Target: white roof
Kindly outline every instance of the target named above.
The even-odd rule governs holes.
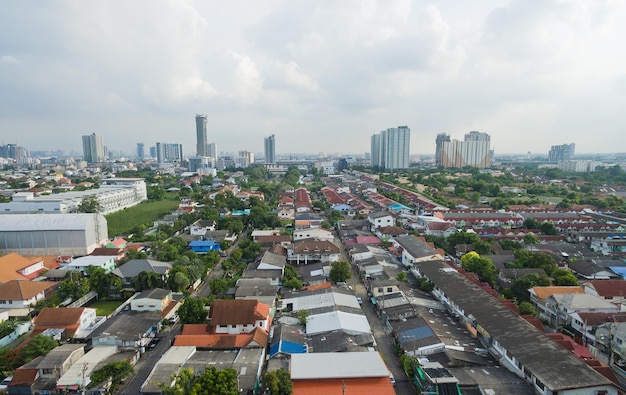
[[[110,261],[114,258],[110,256],[84,256],[80,257],[74,259],[68,266],[72,267],[87,266],[101,266]]]
[[[89,376],[99,362],[104,360],[117,352],[117,346],[99,346],[92,349],[72,365],[65,374],[58,379],[57,384],[57,388],[67,386],[82,385],[83,376],[85,379],[85,384],[90,384]]]
[[[160,359],[156,364],[184,364],[196,351],[196,346],[171,346],[166,352]]]
[[[290,298],[286,298],[282,300],[283,307],[288,303],[293,303],[293,311],[306,310],[337,305],[340,306],[352,307],[357,309],[361,308],[355,296],[350,294],[345,294],[333,292],[326,292],[328,293],[309,295],[297,296]]]
[[[94,220],[96,215],[99,217],[98,220],[106,224],[106,218],[100,214],[90,214],[79,213],[75,214],[0,214],[0,231],[21,231],[64,230],[84,230]]]
[[[370,326],[365,315],[348,313],[339,311],[335,311],[326,313],[313,315],[308,317],[306,325],[306,334],[311,335],[328,332],[336,330],[340,330],[348,334],[363,334],[371,332]]]
[[[291,359],[291,380],[308,379],[358,378],[373,377],[388,377],[390,372],[378,352],[334,352],[332,353],[314,353],[292,354]]]

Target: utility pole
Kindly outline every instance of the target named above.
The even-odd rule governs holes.
[[[86,393],[85,377],[88,366],[88,364],[89,363],[85,362],[82,368],[81,388],[81,391],[82,395],[85,395]]]

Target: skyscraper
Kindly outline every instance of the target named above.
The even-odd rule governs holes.
[[[208,144],[208,157],[210,157],[216,159],[218,158],[216,143],[213,142],[213,143]]]
[[[264,143],[264,147],[265,163],[274,163],[276,162],[275,151],[275,136],[274,134],[270,136],[265,138]]]
[[[552,146],[548,154],[548,160],[552,162],[557,162],[562,161],[573,160],[575,152],[575,143],[570,143],[572,144],[568,144],[558,145]]]
[[[142,160],[145,158],[145,154],[144,143],[137,143],[137,158],[141,160]]]
[[[384,130],[379,134],[371,136],[371,162],[372,166],[376,166],[388,170],[405,169],[409,167],[410,135],[410,129],[406,126],[399,126],[396,128],[391,128]]]
[[[435,160],[436,166],[442,166],[443,144],[445,142],[450,142],[450,134],[441,133],[437,135],[436,140],[436,151]]]
[[[195,119],[196,119],[197,146],[196,155],[200,157],[205,157],[210,156],[208,152],[208,145],[206,125],[207,125],[207,116],[198,114]]]
[[[436,164],[448,168],[457,168],[468,167],[487,168],[490,163],[490,135],[476,131],[470,131],[465,137],[465,141],[453,140],[441,141],[438,134],[436,143],[441,145],[441,153],[440,162]]]
[[[96,135],[94,132],[90,135],[86,135],[82,136],[83,149],[84,155],[84,159],[89,163],[95,163],[104,162],[105,158],[105,151],[103,143],[102,136]]]

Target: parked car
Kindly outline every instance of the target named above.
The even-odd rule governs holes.
[[[8,376],[0,382],[0,389],[7,389],[8,387],[8,386],[12,380],[13,376]]]

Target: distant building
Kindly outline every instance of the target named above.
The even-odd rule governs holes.
[[[195,119],[196,121],[197,146],[196,155],[199,156],[210,156],[208,151],[207,138],[207,132],[206,128],[207,120],[207,115],[196,115]]]
[[[443,149],[444,143],[445,142],[450,142],[450,135],[443,133],[441,133],[437,135],[436,140],[436,145],[435,162],[437,166],[442,166]]]
[[[94,132],[90,135],[86,135],[82,136],[84,159],[89,163],[97,163],[105,161],[105,151],[103,143],[102,136],[96,135]]]
[[[406,126],[400,126],[396,128],[390,128],[372,136],[371,139],[371,165],[389,170],[405,169],[409,167],[410,129]]]
[[[566,161],[573,160],[575,153],[575,146],[574,142],[569,144],[565,144],[552,146],[548,154],[548,161],[553,162]]]
[[[436,157],[439,153],[439,161],[436,166],[442,166],[448,168],[459,168],[466,167],[487,168],[490,163],[490,135],[476,131],[472,131],[465,135],[464,141],[454,140],[450,141],[448,135],[438,135],[436,140],[437,148]]]
[[[144,143],[137,143],[137,157],[138,159],[143,160],[145,157],[145,152]]]
[[[182,162],[183,158],[183,153],[182,144],[174,143],[167,143],[157,142],[156,145],[157,163],[178,162]]]
[[[264,147],[265,163],[267,164],[271,164],[276,163],[275,144],[275,135],[273,134],[270,136],[265,138],[264,143]]]

